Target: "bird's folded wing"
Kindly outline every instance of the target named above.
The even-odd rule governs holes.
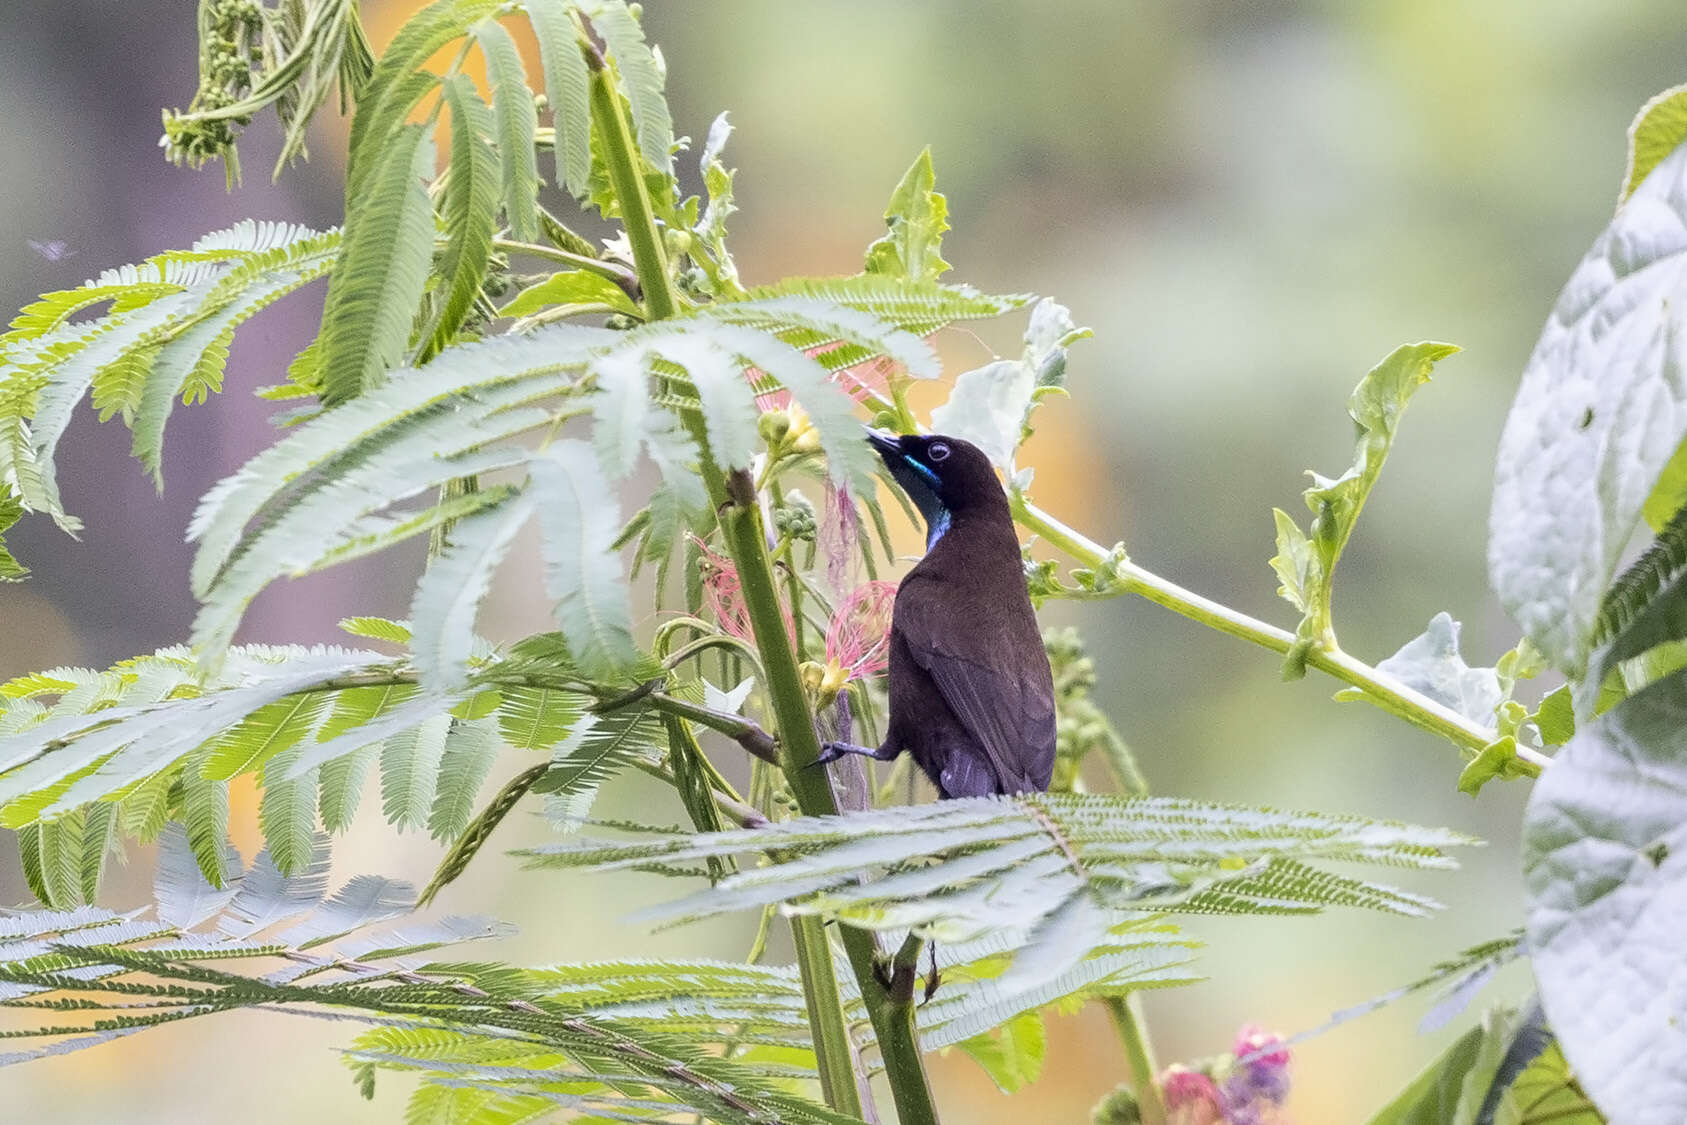
[[[930,675],[953,714],[984,753],[1007,792],[1045,789],[1051,772],[1055,750],[1054,703],[1051,684],[1046,683],[1041,668],[1015,668],[1012,657],[1030,638],[1014,638],[994,629],[981,629],[945,620],[920,598],[898,602],[896,626],[917,663]],[[1035,655],[1042,658],[1041,637],[1037,637]]]

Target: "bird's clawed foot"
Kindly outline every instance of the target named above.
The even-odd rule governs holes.
[[[867,756],[884,762],[894,757],[895,753],[886,753],[882,748],[876,749],[843,742],[826,742],[821,745],[821,753],[813,764],[815,766],[822,766],[839,760],[850,754]]]

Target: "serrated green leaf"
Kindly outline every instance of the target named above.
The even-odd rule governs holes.
[[[1285,662],[1285,676],[1292,679],[1304,674],[1305,655],[1310,648],[1333,645],[1335,637],[1331,611],[1332,585],[1337,564],[1387,458],[1409,399],[1428,380],[1436,363],[1460,350],[1454,345],[1424,342],[1397,348],[1366,374],[1349,396],[1347,409],[1358,430],[1353,462],[1341,476],[1332,479],[1312,472],[1313,485],[1302,493],[1313,520],[1304,535],[1289,534],[1287,517],[1277,512],[1279,555],[1271,561],[1283,585],[1280,594],[1304,608],[1297,632],[1298,643]]]
[[[1038,1011],[1019,1015],[993,1031],[961,1041],[958,1046],[983,1067],[1004,1094],[1018,1093],[1041,1076],[1047,1049],[1047,1035],[1042,1016]]]
[[[864,271],[912,281],[933,281],[951,267],[940,255],[941,235],[948,230],[946,197],[935,191],[935,175],[929,145],[917,157],[895,189],[885,212],[889,232],[868,248]]]
[[[1277,553],[1269,562],[1280,581],[1278,594],[1304,613],[1310,608],[1321,574],[1319,556],[1299,526],[1284,510],[1273,508],[1273,516],[1275,521]]]
[[[1368,1125],[1476,1125],[1477,1117],[1519,1022],[1515,1012],[1499,1007],[1486,1015],[1482,1025],[1471,1029],[1418,1075],[1405,1091],[1369,1120]]]
[[[1532,716],[1544,744],[1551,746],[1562,745],[1574,735],[1576,728],[1572,691],[1569,685],[1563,685],[1543,698],[1537,712]]]
[[[1687,138],[1687,85],[1670,88],[1653,97],[1639,111],[1628,129],[1628,154],[1619,206],[1631,197],[1648,175]]]
[[[1493,1125],[1602,1125],[1605,1119],[1582,1090],[1555,1040],[1548,1045],[1502,1093],[1493,1115]]]

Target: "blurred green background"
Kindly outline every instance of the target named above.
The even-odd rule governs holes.
[[[1658,2],[1187,2],[683,4],[649,0],[645,26],[667,55],[677,131],[700,138],[719,109],[731,109],[740,201],[733,242],[746,279],[856,270],[893,184],[922,145],[931,143],[956,228],[944,246],[957,278],[991,290],[1051,293],[1097,332],[1072,353],[1071,400],[1045,407],[1030,453],[1038,500],[1097,539],[1124,539],[1135,560],[1197,590],[1286,625],[1292,614],[1273,594],[1271,506],[1299,512],[1303,468],[1340,472],[1352,452],[1343,401],[1357,378],[1398,343],[1433,337],[1465,346],[1418,397],[1340,573],[1336,619],[1346,648],[1376,661],[1445,609],[1461,620],[1471,662],[1488,664],[1516,638],[1486,589],[1482,554],[1493,450],[1515,382],[1558,286],[1611,213],[1623,164],[1625,125],[1644,99],[1687,76],[1677,8]],[[1083,625],[1102,672],[1100,690],[1159,792],[1446,823],[1490,840],[1456,873],[1405,877],[1450,907],[1433,921],[1402,921],[1351,912],[1309,919],[1194,921],[1210,982],[1149,997],[1148,1009],[1162,1062],[1222,1052],[1245,1021],[1292,1033],[1419,974],[1438,959],[1519,924],[1518,784],[1460,796],[1454,750],[1363,705],[1331,703],[1331,680],[1279,683],[1276,659],[1144,604],[1117,601],[1045,616]],[[337,223],[344,122],[319,121],[313,161],[269,184],[277,131],[266,117],[246,134],[244,189],[228,195],[219,172],[170,168],[156,149],[160,106],[185,104],[194,88],[193,6],[182,0],[75,0],[55,5],[1,5],[0,304],[7,308],[247,217]],[[89,525],[79,545],[34,521],[12,537],[36,578],[0,591],[0,674],[67,662],[97,664],[184,639],[191,614],[182,531],[199,494],[267,441],[266,409],[242,392],[273,381],[313,330],[321,287],[272,309],[239,337],[225,398],[174,423],[163,499],[127,457],[127,434],[84,413],[63,446],[65,500]],[[0,1072],[0,1102],[9,1121],[399,1120],[404,1083],[383,1078],[374,1109],[362,1107],[331,1048],[350,1034],[340,1025],[245,1014],[153,1033],[114,1047]],[[521,872],[489,856],[446,905],[516,920],[523,934],[488,954],[534,962],[647,952],[740,956],[749,923],[649,934],[617,920],[661,886]],[[1301,1123],[1354,1122],[1381,1104],[1448,1039],[1414,1032],[1424,1004],[1408,1002],[1313,1041],[1297,1052],[1292,1115]],[[1124,1074],[1107,1021],[1090,1011],[1051,1019],[1050,1065],[1034,1091],[1010,1101],[958,1052],[932,1061],[949,1122],[1078,1121]],[[415,560],[388,560],[271,590],[248,617],[247,639],[318,642],[348,612],[404,612]],[[337,845],[336,873],[369,870],[426,879],[439,849],[372,823]],[[529,560],[518,561],[484,628],[502,638],[544,627]],[[1013,346],[1018,323],[939,341],[952,372]],[[145,900],[151,861],[138,855],[108,889],[118,905]],[[383,45],[415,0],[366,0],[371,36]],[[0,863],[0,903],[27,897],[8,847]],[[256,848],[250,793],[236,797],[240,846]],[[624,782],[609,805],[642,812],[652,793]],[[545,834],[535,816],[502,831],[509,845]],[[28,243],[62,241],[72,256],[50,261]],[[1526,970],[1511,969],[1500,991],[1527,989]]]

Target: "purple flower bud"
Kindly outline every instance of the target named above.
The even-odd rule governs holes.
[[[1162,1091],[1170,1125],[1218,1125],[1225,1120],[1221,1094],[1214,1080],[1207,1074],[1174,1064],[1161,1075]]]

